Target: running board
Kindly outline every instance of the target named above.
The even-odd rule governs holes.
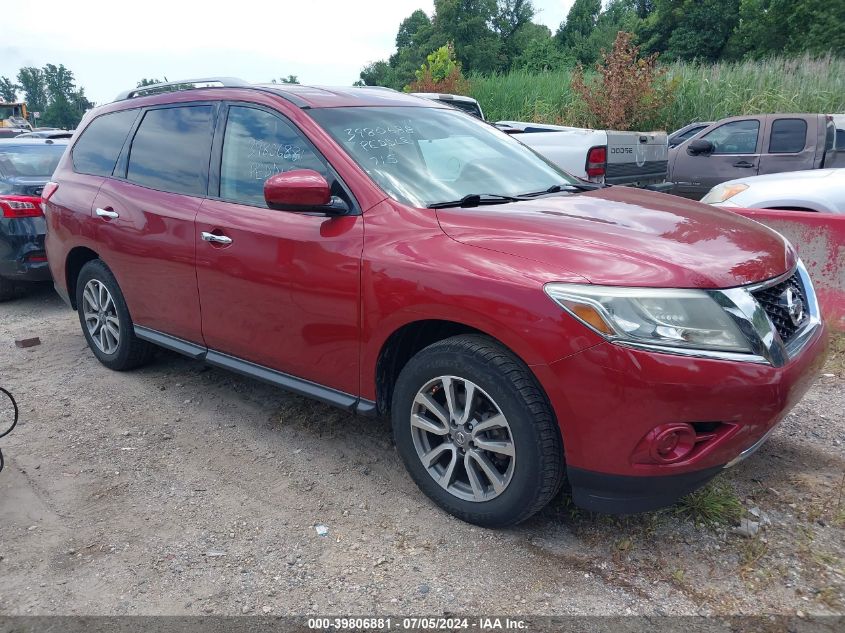
[[[188,341],[147,328],[135,325],[134,329],[135,335],[139,338],[196,360],[202,360],[211,365],[223,368],[240,374],[341,408],[364,416],[375,416],[377,412],[376,403],[353,395],[222,353]]]
[[[204,359],[208,350],[206,347],[144,327],[135,325],[134,330],[135,335],[139,338],[175,352],[179,353],[194,359]]]

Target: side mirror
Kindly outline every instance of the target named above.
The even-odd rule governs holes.
[[[267,179],[264,184],[264,192],[265,200],[269,208],[277,210],[300,212],[316,211],[338,215],[345,214],[349,210],[342,200],[332,197],[329,185],[325,178],[319,173],[313,170],[305,169],[300,169],[276,174]]]
[[[687,153],[692,156],[702,155],[709,156],[714,151],[714,147],[713,143],[707,140],[699,139],[695,139],[690,141],[687,149]]]

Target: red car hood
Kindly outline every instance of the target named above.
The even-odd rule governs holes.
[[[725,288],[766,280],[788,271],[797,262],[794,250],[779,234],[758,223],[721,209],[669,195],[622,187],[613,187],[577,195],[548,197],[530,201],[472,208],[451,208],[437,210],[439,222],[446,234],[459,242],[534,260],[579,275],[596,284],[656,287]]]

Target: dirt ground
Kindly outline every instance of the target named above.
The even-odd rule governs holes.
[[[845,368],[834,363],[756,455],[721,477],[707,493],[665,511],[621,519],[589,515],[573,509],[564,492],[544,513],[511,530],[489,531],[465,524],[436,509],[405,475],[385,421],[361,418],[163,351],[152,365],[126,374],[104,369],[87,349],[76,316],[45,286],[23,299],[0,305],[0,384],[14,394],[21,408],[21,424],[0,442],[7,466],[0,476],[0,614],[473,614],[842,614],[845,597]],[[733,532],[741,517],[760,525],[754,537]],[[14,340],[38,335],[41,345],[17,349]],[[319,536],[315,526],[327,526],[328,536]]]

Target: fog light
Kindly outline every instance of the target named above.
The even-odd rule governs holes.
[[[681,423],[663,425],[652,430],[647,437],[650,456],[655,462],[665,464],[681,461],[693,451],[696,443],[696,434],[694,428],[689,424]]]

